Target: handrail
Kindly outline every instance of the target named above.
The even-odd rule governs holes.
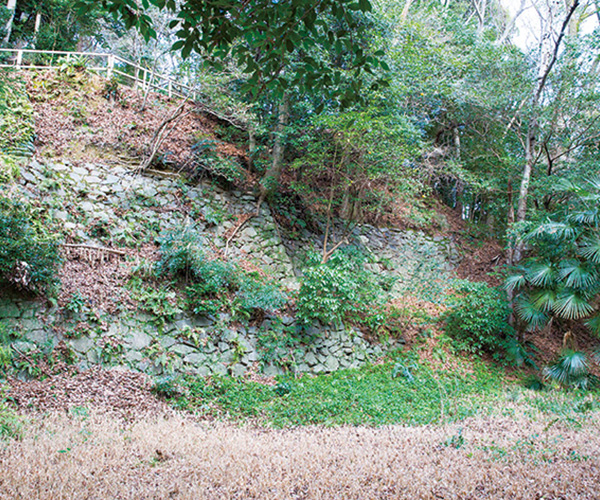
[[[80,57],[99,58],[106,61],[105,64],[87,68],[100,73],[105,72],[106,79],[110,79],[114,75],[118,75],[133,82],[134,89],[139,86],[144,90],[153,90],[165,94],[170,97],[189,98],[196,100],[198,95],[195,89],[179,82],[170,77],[161,74],[115,55],[111,54],[92,52],[79,52],[27,49],[14,49],[0,48],[0,53],[11,53],[15,55],[13,63],[4,63],[0,58],[0,68],[16,67],[18,69],[56,69],[60,66],[49,64],[28,64],[24,62],[24,56],[30,54],[66,56],[67,61],[72,57]],[[117,68],[119,63],[134,69],[136,75],[131,75]]]

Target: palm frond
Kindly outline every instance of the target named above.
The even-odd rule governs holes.
[[[585,295],[577,291],[564,289],[566,290],[559,293],[553,307],[553,312],[558,316],[565,319],[580,319],[592,313],[594,309]]]
[[[555,364],[547,367],[544,371],[545,375],[565,386],[585,389],[588,384],[589,369],[585,353],[576,351],[568,350],[563,352]]]
[[[579,211],[569,215],[567,218],[568,221],[575,224],[593,225],[597,224],[600,220],[600,212],[597,208],[583,211]]]
[[[538,368],[533,359],[534,355],[530,353],[528,349],[532,350],[536,350],[535,346],[529,343],[521,344],[514,337],[510,337],[506,343],[505,347],[507,359],[519,367],[526,365],[530,366],[536,369]]]
[[[592,177],[586,178],[586,182],[591,188],[597,192],[596,197],[600,199],[600,176],[596,176]]]
[[[523,320],[527,325],[527,329],[531,331],[546,325],[550,319],[549,315],[534,304],[529,296],[523,295],[518,298],[515,305],[515,309],[519,318]]]
[[[543,237],[549,237],[555,239],[562,240],[566,239],[570,240],[574,239],[578,232],[578,230],[573,226],[564,222],[548,221],[541,224],[525,236],[524,240],[536,239]]]
[[[534,306],[540,310],[544,312],[550,312],[553,308],[557,298],[556,291],[551,289],[543,289],[538,291],[531,293],[531,300]]]
[[[546,287],[553,285],[555,282],[557,275],[555,267],[550,262],[535,262],[526,267],[526,275],[527,279],[533,286]]]
[[[506,290],[511,292],[517,290],[521,290],[527,284],[527,280],[524,271],[520,272],[520,273],[509,276],[504,283],[504,287]]]
[[[569,260],[561,263],[559,271],[559,275],[561,279],[567,287],[579,289],[585,289],[589,287],[598,280],[598,276],[596,272],[584,264],[576,260]]]
[[[586,326],[591,330],[594,335],[600,336],[600,313],[596,313],[596,314],[587,320],[585,322]]]
[[[579,255],[592,262],[596,264],[600,264],[600,238],[596,236],[592,238],[586,238],[582,243],[578,250]]]

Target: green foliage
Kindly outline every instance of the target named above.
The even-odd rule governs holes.
[[[258,341],[257,346],[262,366],[274,365],[288,372],[294,372],[294,369],[301,360],[302,353],[301,344],[310,344],[314,339],[307,336],[305,332],[299,331],[294,325],[290,326],[285,326],[280,320],[271,320],[266,327],[261,328],[258,334]]]
[[[283,306],[287,299],[285,295],[274,283],[270,282],[254,273],[247,273],[234,263],[225,262],[217,258],[212,258],[205,252],[200,234],[193,229],[187,228],[182,232],[170,233],[161,240],[161,256],[156,266],[156,271],[159,276],[171,276],[183,278],[188,282],[185,289],[186,301],[189,309],[196,314],[215,314],[223,310],[229,310],[235,318],[247,320],[258,314],[275,311]]]
[[[0,158],[4,155],[15,158],[24,157],[29,157],[33,151],[34,123],[33,108],[27,96],[23,82],[14,77],[10,77],[4,82],[0,82]],[[3,170],[7,167],[0,166],[0,185],[11,172]]]
[[[297,3],[257,0],[251,6],[242,6],[235,0],[212,0],[201,2],[176,2],[164,0],[149,0],[143,5],[146,9],[151,5],[168,10],[176,16],[169,26],[176,29],[177,41],[172,45],[186,60],[193,51],[199,54],[217,70],[222,70],[227,59],[231,58],[248,77],[242,84],[242,92],[256,95],[264,89],[281,94],[291,88],[297,88],[304,92],[313,92],[318,89],[346,105],[361,99],[361,90],[374,80],[370,74],[379,66],[382,53],[356,43],[358,38],[367,38],[364,29],[369,18],[364,15],[372,10],[369,0],[313,0]],[[118,14],[128,28],[136,27],[147,40],[157,36],[150,16],[129,0],[108,0],[102,4],[111,12]],[[82,10],[91,9],[97,2],[83,0],[76,3]],[[347,74],[347,85],[341,85]]]
[[[587,389],[591,382],[589,366],[586,355],[584,353],[567,349],[563,352],[555,363],[545,368],[544,373],[546,377],[557,382],[563,387],[579,389]]]
[[[201,266],[205,259],[205,254],[203,246],[203,239],[199,232],[193,227],[187,226],[181,231],[177,231],[168,232],[165,236],[160,239],[160,258],[156,265],[156,272],[159,277],[170,275],[182,277],[186,279],[193,278],[196,269]]]
[[[4,321],[0,321],[0,374],[5,373],[11,368],[13,360],[13,354],[11,346],[11,342],[19,338],[18,332],[12,328],[6,323]]]
[[[17,415],[13,409],[0,392],[0,441],[9,438],[19,440],[23,438],[23,426],[22,419]]]
[[[156,367],[160,368],[164,372],[172,374],[175,370],[181,366],[182,361],[175,352],[169,351],[157,340],[154,340],[145,350],[145,355]]]
[[[563,207],[541,222],[530,224],[521,236],[529,246],[528,256],[506,281],[506,288],[516,292],[515,310],[528,329],[533,330],[543,327],[554,317],[559,321],[584,321],[593,333],[600,335],[600,313],[597,306],[600,295],[600,223],[600,178],[592,178],[576,182],[563,180],[559,183],[557,192],[568,200]]]
[[[459,421],[489,407],[485,400],[499,391],[501,385],[498,375],[490,372],[480,365],[475,366],[475,373],[465,376],[445,371],[438,372],[413,359],[399,359],[379,365],[367,365],[359,369],[338,371],[330,375],[304,376],[299,378],[281,377],[274,387],[227,377],[213,377],[209,379],[186,377],[183,382],[187,389],[186,394],[172,400],[176,407],[193,411],[201,415],[256,419],[278,427],[304,425],[381,425],[400,424],[419,425],[437,422]],[[405,377],[394,376],[394,366],[399,362],[411,367],[411,373],[414,379],[410,384]]]
[[[48,291],[57,282],[56,271],[61,260],[56,236],[34,210],[32,206],[0,195],[0,280],[9,283],[14,286],[37,293]]]
[[[300,321],[310,323],[317,320],[325,324],[342,323],[346,321],[360,322],[371,313],[373,307],[381,304],[382,292],[372,273],[366,270],[364,266],[366,258],[356,247],[348,246],[335,252],[326,263],[321,263],[318,254],[310,255],[304,273],[297,301],[297,316]]]
[[[179,376],[175,375],[166,375],[161,377],[157,377],[153,382],[151,389],[152,392],[158,396],[165,398],[173,398],[181,396],[185,391]]]
[[[495,351],[503,346],[505,338],[511,334],[511,328],[507,322],[510,311],[508,304],[502,292],[482,282],[471,282],[464,280],[457,280],[454,285],[453,292],[448,299],[448,310],[440,317],[445,323],[445,333],[455,340],[458,349],[472,352]]]
[[[149,313],[153,316],[153,322],[160,328],[164,327],[166,323],[174,321],[176,315],[181,312],[177,304],[178,301],[175,292],[162,288],[157,289],[148,287],[143,287],[134,294],[134,298],[139,302],[140,309]]]
[[[215,144],[212,140],[202,139],[191,148],[195,155],[194,163],[195,175],[200,176],[206,173],[211,177],[217,180],[223,180],[229,183],[236,184],[244,180],[244,169],[238,162],[228,157],[224,157],[217,154],[214,149]]]
[[[533,359],[534,355],[530,352],[536,349],[534,345],[530,343],[521,343],[514,337],[510,337],[505,344],[506,358],[517,367],[529,366],[537,369],[537,366]]]
[[[267,281],[259,276],[255,273],[246,273],[242,275],[239,287],[231,304],[231,308],[234,317],[244,317],[249,320],[256,312],[273,312],[280,309],[285,305],[287,298],[285,294],[278,288],[274,282]]]
[[[46,0],[42,1],[26,0],[19,0],[16,4],[16,10],[10,42],[12,44],[22,44],[26,46],[33,46],[37,49],[43,50],[72,51],[78,50],[78,44],[93,38],[101,42],[100,29],[100,20],[104,13],[99,2],[94,2],[86,13],[76,8],[73,0]],[[35,33],[36,14],[41,14],[41,22],[38,32]]]

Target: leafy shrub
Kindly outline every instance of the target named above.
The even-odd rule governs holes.
[[[55,237],[51,236],[36,218],[32,216],[30,207],[24,204],[5,197],[0,197],[0,280],[21,288],[38,293],[45,291],[56,283],[56,270],[60,260],[59,249]]]
[[[30,156],[33,147],[32,143],[35,127],[34,128],[33,109],[30,103],[23,83],[15,78],[10,78],[4,82],[0,82],[0,153],[8,154],[15,157]]]
[[[536,350],[535,346],[529,342],[521,343],[514,337],[510,337],[505,344],[506,358],[517,367],[528,366],[538,369],[533,359],[534,355],[530,351]]]
[[[382,290],[378,287],[373,275],[365,269],[364,264],[366,257],[355,247],[350,246],[339,250],[325,263],[321,263],[317,255],[309,256],[308,266],[305,270],[297,301],[298,319],[307,323],[318,320],[325,324],[340,323],[346,321],[355,321],[362,322],[363,318],[372,311],[373,306],[381,303],[381,294]]]
[[[185,278],[189,283],[185,290],[187,305],[195,314],[214,314],[228,307],[235,316],[247,319],[261,312],[273,311],[282,307],[286,300],[285,295],[274,285],[263,280],[257,275],[245,272],[236,264],[209,257],[203,247],[202,238],[196,230],[190,228],[178,233],[170,233],[161,240],[161,256],[155,270],[160,277],[168,275]]]
[[[445,330],[448,335],[455,340],[459,349],[472,352],[489,351],[494,351],[502,347],[504,339],[511,333],[511,328],[507,321],[510,311],[509,306],[502,292],[495,288],[490,287],[486,283],[457,280],[453,288],[454,292],[448,300],[449,309],[441,316],[445,323]]]
[[[249,319],[258,312],[271,312],[279,309],[284,306],[287,298],[285,294],[274,284],[270,282],[262,281],[260,277],[255,274],[248,273],[244,275],[239,288],[232,303],[232,310],[235,316],[243,316]]]
[[[168,322],[172,322],[177,314],[181,312],[177,305],[177,296],[174,292],[163,289],[144,288],[136,294],[135,298],[139,301],[141,309],[150,313],[154,316],[157,326],[162,327]]]
[[[189,226],[178,232],[174,231],[167,233],[164,237],[159,240],[160,248],[160,258],[156,265],[156,273],[160,276],[172,275],[189,278],[195,269],[197,269],[205,258],[205,253],[203,247],[203,239],[198,231],[194,228]]]

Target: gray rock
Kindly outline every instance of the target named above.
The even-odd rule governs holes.
[[[304,362],[308,365],[312,367],[316,365],[317,365],[318,361],[314,353],[310,351],[304,356]]]
[[[18,342],[13,342],[11,345],[17,350],[21,352],[26,353],[36,348],[36,347],[35,343],[31,342],[23,341],[16,341]]]
[[[36,184],[38,181],[35,176],[31,173],[25,170],[22,170],[21,173],[21,177],[27,181],[28,182]]]
[[[183,344],[176,344],[170,348],[170,351],[180,355],[182,356],[186,356],[189,354],[196,352],[196,349],[195,349],[190,346]]]
[[[0,305],[0,319],[17,318],[21,317],[21,312],[19,308],[15,303],[10,302],[6,302]]]
[[[142,354],[140,352],[133,350],[129,350],[131,351],[127,351],[125,355],[125,359],[128,363],[133,364],[142,360],[143,358]]]
[[[72,339],[70,342],[71,347],[77,352],[82,353],[86,353],[94,347],[94,343],[91,338],[87,337],[82,337],[78,339]]]
[[[228,371],[226,366],[222,363],[215,363],[211,368],[212,373],[216,375],[220,375],[224,376],[228,374]]]
[[[148,334],[140,330],[134,330],[130,333],[129,342],[132,348],[137,350],[141,350],[148,347],[151,343],[152,339]]]
[[[309,368],[308,364],[301,362],[296,367],[296,371],[300,373],[305,373],[310,371],[310,366]]]
[[[198,376],[203,377],[209,376],[211,373],[211,371],[209,367],[205,365],[197,365],[199,366],[193,365],[195,366],[190,367],[190,371],[194,373]]]
[[[44,344],[48,339],[48,335],[46,331],[42,330],[33,330],[25,333],[24,338],[29,341],[33,342],[39,345]]]
[[[275,376],[280,374],[281,370],[276,367],[276,366],[272,364],[267,364],[269,365],[264,366],[262,372],[264,376],[269,377]]]
[[[100,360],[100,358],[97,349],[89,349],[87,352],[86,357],[88,362],[92,365],[99,364]]]
[[[167,349],[177,343],[176,339],[170,336],[166,335],[165,335],[160,338],[160,342],[162,346],[166,349]]]
[[[333,355],[328,357],[327,358],[324,364],[328,372],[332,372],[337,370],[338,369],[340,365],[338,359],[334,356]]]
[[[236,363],[230,367],[230,371],[232,376],[237,377],[241,377],[245,374],[247,369],[244,365],[240,363]]]
[[[207,358],[205,354],[200,352],[192,352],[194,353],[187,354],[184,358],[184,362],[189,363],[196,366],[200,365],[205,362]]]

